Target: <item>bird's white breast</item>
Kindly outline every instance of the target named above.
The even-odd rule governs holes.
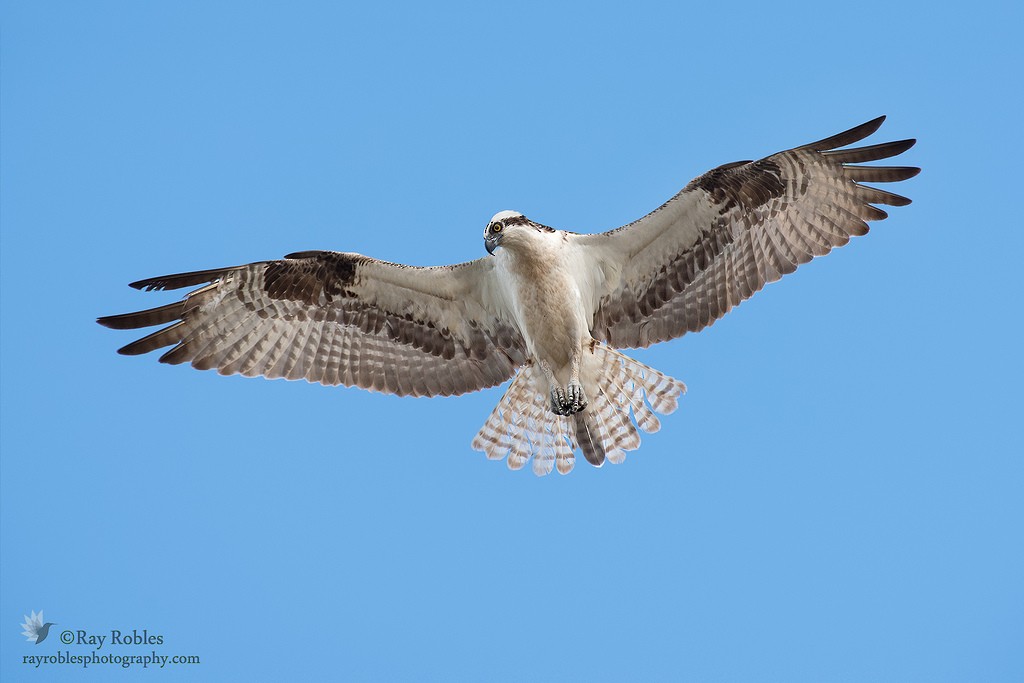
[[[582,258],[578,249],[564,239],[564,234],[559,231],[552,233],[540,233],[527,245],[517,245],[518,249],[499,249],[495,255],[498,259],[496,273],[513,307],[513,315],[532,355],[547,362],[556,370],[567,363],[572,352],[584,340],[589,338],[589,329],[593,314],[593,281],[582,266]]]

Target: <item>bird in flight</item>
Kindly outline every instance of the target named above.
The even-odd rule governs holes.
[[[181,300],[149,310],[99,318],[98,323],[116,330],[166,326],[118,350],[131,356],[169,347],[159,361],[236,374],[351,386],[402,396],[453,396],[513,380],[471,445],[516,470],[531,462],[536,475],[572,471],[577,450],[594,466],[620,462],[640,445],[639,429],[651,433],[661,427],[657,415],[674,411],[685,384],[620,353],[619,349],[645,347],[705,328],[769,283],[869,230],[866,222],[888,217],[877,205],[904,206],[910,199],[863,184],[903,181],[918,174],[918,167],[860,165],[896,156],[913,146],[914,139],[849,148],[875,132],[885,119],[880,117],[842,133],[760,159],[724,164],[698,177],[659,208],[627,226],[599,234],[580,234],[551,228],[510,210],[491,217],[482,235],[488,256],[452,266],[419,267],[390,263],[351,252],[301,251],[276,260],[149,278],[130,285],[147,291],[198,287]]]

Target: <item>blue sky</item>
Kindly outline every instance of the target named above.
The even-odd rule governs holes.
[[[1021,11],[1007,3],[937,6],[919,3],[701,5],[435,4],[8,2],[2,10],[0,437],[0,677],[7,680],[109,679],[68,665],[30,671],[22,657],[88,647],[25,643],[18,625],[32,609],[70,630],[161,633],[165,644],[99,652],[200,656],[201,664],[160,670],[160,680],[424,680],[995,681],[1024,679],[1024,532],[1020,265]],[[304,249],[339,249],[422,266],[479,258],[483,223],[498,210],[515,208],[546,224],[584,232],[614,228],[651,210],[704,170],[815,140],[883,114],[890,116],[876,140],[920,139],[902,159],[925,170],[896,190],[915,199],[855,242],[769,287],[708,330],[634,355],[689,385],[679,410],[622,465],[539,478],[485,460],[468,445],[501,393],[496,389],[455,399],[399,399],[351,389],[218,376],[113,353],[134,337],[98,327],[94,317],[168,303],[175,295],[136,293],[126,283],[147,276],[261,260]]]

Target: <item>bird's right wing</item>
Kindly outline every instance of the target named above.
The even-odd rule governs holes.
[[[899,181],[915,176],[920,169],[912,167],[867,166],[858,164],[897,156],[915,144],[910,140],[839,150],[872,134],[884,120],[884,116],[836,135],[755,161],[726,164],[700,176],[660,208],[627,226],[602,234],[573,236],[588,260],[591,271],[600,273],[604,289],[598,292],[591,334],[615,347],[642,347],[706,327],[769,283],[869,230],[866,221],[884,219],[887,214],[873,204],[903,206],[911,200],[861,183]]]
[[[292,254],[280,260],[147,279],[131,284],[137,289],[160,290],[204,285],[177,302],[146,311],[100,318],[98,323],[118,330],[172,324],[122,348],[119,353],[133,356],[172,345],[159,360],[173,364],[188,362],[198,369],[217,369],[219,373],[306,380],[329,385],[344,384],[392,394],[422,396],[459,394],[499,384],[513,375],[526,358],[525,341],[507,315],[509,309],[493,276],[493,259],[482,259],[457,265],[425,268],[394,264],[351,253],[312,251]]]

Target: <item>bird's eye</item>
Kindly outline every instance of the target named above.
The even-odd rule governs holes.
[[[491,226],[492,233],[499,233],[503,230],[504,226],[500,221],[495,221]]]

